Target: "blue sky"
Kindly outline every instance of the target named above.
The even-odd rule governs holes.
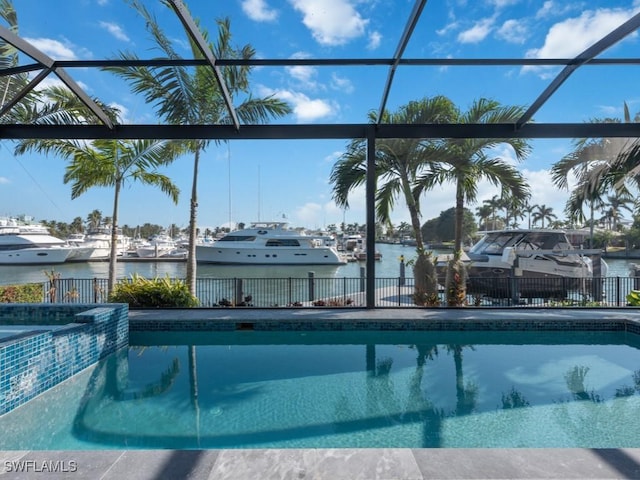
[[[292,225],[319,229],[332,223],[365,223],[364,192],[352,194],[350,209],[345,212],[333,205],[329,177],[332,165],[345,148],[346,141],[290,141],[270,140],[211,145],[203,158],[200,171],[198,224],[202,227],[287,217]],[[403,57],[408,58],[572,58],[638,12],[640,1],[598,0],[579,2],[560,0],[429,0]],[[407,0],[184,0],[192,14],[212,35],[216,30],[215,19],[229,16],[236,45],[252,44],[259,58],[392,58],[415,2]],[[66,0],[59,2],[36,0],[14,0],[20,27],[19,34],[54,59],[112,59],[118,51],[133,50],[143,59],[157,56],[141,18],[124,0]],[[274,94],[290,103],[294,113],[278,123],[365,123],[369,111],[378,109],[389,69],[381,66],[331,67],[265,67],[254,69],[251,78],[253,95]],[[399,67],[386,106],[392,111],[412,100],[443,93],[465,111],[473,100],[484,96],[506,104],[528,106],[542,93],[559,68],[485,67]],[[96,209],[111,216],[112,190],[94,189],[72,201],[69,185],[63,185],[64,160],[36,155],[13,157],[13,144],[2,141],[0,179],[0,215],[26,215],[69,222]],[[640,111],[637,66],[585,66],[572,75],[534,117],[537,122],[584,122],[593,118],[622,117],[623,101],[628,103],[632,115]],[[187,226],[192,168],[192,157],[184,157],[165,170],[182,190],[177,206],[159,191],[130,182],[121,196],[120,224],[154,223]],[[558,191],[550,182],[549,167],[572,149],[570,139],[532,141],[533,153],[518,166],[532,186],[532,202],[551,206],[560,218],[568,193]],[[159,123],[152,109],[113,75],[90,69],[73,69],[68,72],[91,95],[122,108],[124,123]],[[189,56],[182,28],[174,14],[155,0],[144,2],[184,56]],[[455,205],[451,185],[429,192],[422,201],[423,222]],[[638,37],[635,33],[605,52],[604,57],[637,57]],[[477,205],[499,193],[494,187],[481,183]],[[410,219],[399,201],[392,217],[395,225]],[[513,154],[505,147],[494,153],[511,161]]]

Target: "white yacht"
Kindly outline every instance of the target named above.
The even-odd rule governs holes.
[[[26,265],[47,264],[57,264],[65,262],[74,249],[64,241],[51,235],[45,226],[37,224],[23,224],[12,218],[0,218],[0,264],[22,264]]]
[[[287,222],[256,222],[251,224],[249,228],[231,232],[210,245],[196,245],[196,260],[201,263],[252,265],[338,265],[347,263],[334,246],[326,246],[322,238],[287,229]]]
[[[497,297],[506,297],[511,295],[511,278],[521,278],[518,286],[520,297],[562,298],[569,291],[585,291],[591,289],[593,279],[607,276],[608,266],[599,256],[599,251],[579,250],[572,245],[564,231],[551,229],[515,229],[507,230],[489,231],[463,255],[463,260],[467,261],[468,292],[474,294],[484,294]],[[451,255],[438,256],[436,266],[440,283],[444,282],[446,262]],[[592,260],[589,255],[593,255],[596,261]]]
[[[149,242],[144,243],[137,246],[136,251],[137,256],[143,258],[157,258],[167,256],[174,253],[177,248],[176,242],[168,235],[164,233],[162,233],[152,237]]]
[[[106,225],[91,230],[85,234],[73,234],[69,236],[67,240],[69,244],[77,248],[67,261],[89,261],[108,260],[111,252],[111,225]],[[125,238],[119,228],[118,231],[118,237],[117,256],[123,255],[127,248]]]

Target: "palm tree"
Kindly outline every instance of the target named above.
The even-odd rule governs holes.
[[[450,305],[457,301],[463,301],[466,297],[466,285],[463,280],[465,266],[461,261],[465,202],[476,202],[478,183],[483,178],[502,189],[502,195],[524,200],[530,195],[528,186],[519,171],[500,157],[490,157],[487,152],[500,145],[505,144],[511,146],[518,160],[524,159],[530,150],[527,140],[519,138],[500,139],[450,138],[431,142],[428,146],[428,158],[438,163],[430,170],[419,177],[417,192],[447,182],[453,182],[455,186],[455,204],[454,253],[447,266],[446,279],[454,283],[445,285],[445,291],[452,294],[448,301]],[[465,124],[498,123],[507,123],[514,124],[524,113],[524,108],[515,106],[501,106],[498,102],[482,98],[475,101],[467,112],[463,113],[456,109],[452,123]]]
[[[590,208],[590,248],[593,248],[594,211],[604,205],[603,198],[609,188],[613,187],[619,192],[626,192],[623,180],[628,173],[632,173],[638,164],[637,142],[628,138],[582,138],[574,141],[574,150],[565,156],[553,166],[551,170],[552,180],[557,187],[568,189],[570,177],[575,176],[578,183],[573,189],[565,207],[565,211],[570,219],[580,221],[586,220],[583,210],[585,202]],[[623,119],[626,124],[632,121],[627,104],[623,102]],[[592,119],[592,123],[619,123],[620,119]]]
[[[489,207],[491,211],[492,225],[492,229],[495,230],[496,228],[497,211],[501,210],[504,207],[502,199],[499,196],[495,195],[492,198],[483,202],[485,204]]]
[[[433,145],[434,149],[432,158],[439,157],[439,167],[423,175],[418,181],[426,188],[446,182],[453,182],[455,186],[456,215],[454,251],[460,251],[462,244],[462,230],[465,202],[472,202],[476,200],[478,182],[484,179],[501,188],[504,195],[523,200],[529,196],[529,188],[520,172],[501,157],[490,157],[488,152],[500,145],[505,144],[512,147],[517,160],[522,160],[528,155],[530,148],[528,141],[522,138],[500,139],[450,138],[439,141]],[[451,123],[468,124],[499,123],[514,124],[524,113],[524,108],[516,106],[503,106],[495,101],[483,98],[475,101],[467,112],[456,111]]]
[[[71,195],[73,200],[93,187],[114,187],[110,257],[108,281],[108,292],[113,292],[116,280],[115,276],[117,253],[117,233],[120,192],[123,185],[127,180],[138,181],[144,184],[157,186],[177,204],[179,190],[168,177],[157,172],[158,168],[172,162],[180,152],[175,143],[163,140],[95,140],[91,143],[75,140],[51,139],[53,140],[23,140],[15,151],[20,154],[32,151],[48,154],[52,153],[70,161],[63,179],[65,184],[71,182]]]
[[[153,105],[166,123],[177,125],[212,124],[231,124],[232,119],[226,104],[223,91],[219,87],[212,68],[203,66],[188,67],[182,66],[171,66],[154,68],[122,66],[104,68],[127,80],[135,93],[142,93],[148,104]],[[288,114],[292,111],[288,104],[272,96],[257,98],[250,95],[249,75],[252,67],[245,66],[225,66],[220,68],[230,97],[245,95],[245,99],[234,108],[240,121],[247,123],[259,123]],[[197,190],[199,165],[201,156],[209,145],[211,140],[192,140],[185,143],[187,151],[194,154],[189,223],[189,240],[187,270],[187,283],[192,294],[195,295],[196,271],[197,210],[198,204]],[[208,45],[216,58],[249,60],[255,56],[255,51],[249,44],[240,49],[233,48],[229,19],[218,20],[218,34],[216,42]],[[131,4],[145,20],[147,30],[152,36],[159,50],[167,57],[173,59],[180,58],[169,39],[157,23],[155,18],[139,0],[130,0]],[[203,58],[203,53],[189,35],[193,58]],[[139,60],[134,53],[121,52],[118,56],[120,60]],[[172,0],[161,0],[162,4],[173,10]],[[201,31],[203,38],[208,42],[207,31]]]
[[[533,220],[534,224],[541,223],[541,228],[544,228],[546,220],[550,222],[558,218],[553,212],[553,207],[548,207],[544,204],[537,206],[537,210],[533,214]]]
[[[608,195],[606,199],[606,206],[608,207],[605,213],[607,217],[611,220],[610,229],[616,231],[617,231],[619,222],[622,217],[621,210],[626,210],[631,213],[633,210],[629,205],[634,204],[634,200],[629,192],[621,192],[616,195]]]
[[[476,214],[479,220],[478,227],[481,230],[489,230],[488,225],[488,219],[491,218],[493,211],[490,205],[484,203],[476,208]]]
[[[421,227],[421,218],[419,198],[422,191],[416,190],[416,181],[419,174],[430,167],[431,163],[425,155],[424,141],[420,139],[383,139],[376,141],[376,184],[378,185],[375,197],[377,220],[389,224],[392,210],[398,197],[402,198],[408,209],[418,256],[414,264],[414,273],[416,294],[425,295],[428,302],[435,302],[437,298],[437,282],[435,278],[435,269],[429,255],[425,250]],[[330,181],[333,185],[333,198],[337,205],[346,209],[349,205],[349,194],[356,188],[365,184],[367,172],[367,144],[365,140],[359,139],[352,141],[332,169]],[[394,113],[385,113],[380,120],[385,123],[426,124],[450,120],[453,106],[450,100],[441,96],[409,102]],[[372,112],[369,116],[369,121],[373,123],[378,121],[377,114]]]
[[[102,223],[102,220],[103,216],[101,211],[97,209],[94,209],[93,211],[88,214],[87,219],[88,227],[89,225],[89,230],[95,230],[99,228]]]

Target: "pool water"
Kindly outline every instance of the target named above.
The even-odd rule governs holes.
[[[176,333],[132,333],[129,346],[0,419],[0,450],[27,449],[165,448],[180,449],[215,448],[501,447],[640,447],[640,343],[636,335],[607,332],[261,332]]]

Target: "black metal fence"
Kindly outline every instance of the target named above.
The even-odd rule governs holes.
[[[307,278],[201,278],[196,281],[197,296],[202,307],[246,307],[267,308],[290,307],[294,308],[317,307],[366,307],[365,278],[317,278],[310,274]],[[627,295],[631,290],[640,289],[640,277],[607,277],[593,280],[558,278],[468,278],[466,307],[501,306],[591,306],[618,307],[627,305]],[[107,301],[107,279],[99,278],[84,279],[60,278],[54,282],[44,282],[44,301],[54,303],[101,303]],[[414,300],[415,286],[413,278],[375,278],[375,307],[416,307]],[[445,294],[441,288],[439,295],[440,305],[447,305]]]

